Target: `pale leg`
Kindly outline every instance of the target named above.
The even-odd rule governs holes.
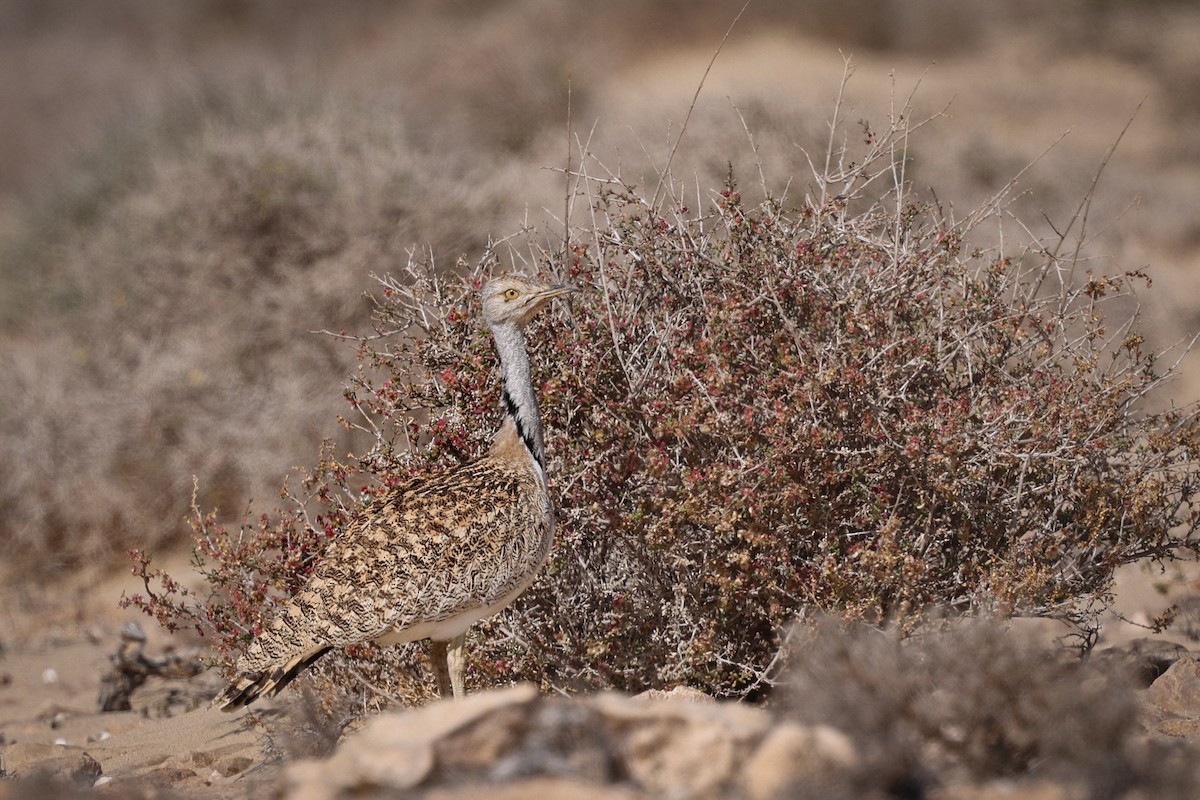
[[[450,640],[446,661],[454,698],[461,698],[465,696],[464,679],[464,670],[465,664],[464,649],[466,634],[465,632]]]

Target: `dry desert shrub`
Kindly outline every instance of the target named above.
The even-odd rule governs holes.
[[[1126,676],[1103,673],[1089,665],[1022,640],[995,620],[933,620],[914,635],[826,618],[802,624],[793,640],[780,713],[806,723],[831,725],[851,735],[861,760],[819,795],[796,786],[796,797],[925,797],[940,787],[974,785],[998,779],[1058,783],[1073,796],[1096,798],[1141,797],[1183,798],[1196,796],[1195,752],[1184,743],[1149,739],[1142,731],[1133,683]]]
[[[5,310],[24,322],[5,322],[6,346],[0,353],[0,433],[6,452],[0,467],[0,536],[17,552],[4,566],[46,574],[121,563],[118,555],[136,543],[159,549],[185,540],[191,475],[201,478],[201,502],[236,514],[248,497],[273,497],[281,475],[330,432],[342,399],[324,388],[343,376],[354,355],[315,329],[367,326],[370,310],[361,289],[374,265],[404,258],[406,242],[432,233],[431,246],[455,252],[482,248],[496,208],[494,173],[478,163],[431,154],[416,145],[404,108],[347,97],[320,97],[292,87],[197,85],[130,128],[127,138],[107,145],[114,157],[80,164],[76,190],[46,209],[46,225],[35,226],[19,249],[3,252]]]
[[[171,625],[194,624],[213,633],[224,664],[304,577],[325,543],[385,491],[418,470],[442,469],[475,457],[486,449],[499,403],[494,348],[478,317],[477,289],[488,273],[516,267],[566,274],[587,289],[567,313],[545,315],[530,334],[559,512],[557,544],[541,577],[510,610],[478,626],[469,666],[476,685],[528,679],[556,688],[692,685],[719,696],[759,698],[776,680],[786,632],[798,613],[815,609],[852,619],[910,625],[927,609],[1050,616],[1072,621],[1087,646],[1119,565],[1141,560],[1169,560],[1198,550],[1200,518],[1194,510],[1200,430],[1196,409],[1174,409],[1159,396],[1171,369],[1145,344],[1129,299],[1144,274],[1094,274],[1067,238],[1008,252],[974,250],[969,238],[984,221],[998,218],[1003,199],[960,221],[909,195],[903,172],[911,124],[905,107],[882,130],[863,123],[858,141],[840,145],[839,124],[805,198],[744,202],[734,180],[691,204],[671,181],[640,191],[585,159],[574,194],[589,224],[572,229],[566,244],[490,253],[462,276],[444,276],[429,259],[412,258],[405,273],[380,279],[373,333],[358,338],[361,368],[347,386],[347,427],[371,437],[371,448],[346,458],[327,447],[319,465],[294,483],[283,510],[228,527],[197,511],[196,562],[212,594],[190,597],[137,552],[134,570],[146,578],[147,593],[128,599]]]

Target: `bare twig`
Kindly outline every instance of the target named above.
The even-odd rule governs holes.
[[[676,152],[686,130],[700,94],[711,70],[724,45],[742,16],[754,0],[747,0],[734,18],[722,39],[713,54],[694,93],[692,100],[678,134],[669,151],[666,162],[659,172],[658,184],[650,200],[651,207],[658,208],[660,201],[660,194],[669,178],[671,166]]]

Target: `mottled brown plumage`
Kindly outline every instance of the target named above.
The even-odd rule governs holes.
[[[435,641],[434,656],[440,691],[462,695],[462,643],[469,625],[504,608],[530,584],[549,553],[553,529],[553,507],[546,487],[541,423],[530,375],[522,328],[553,298],[574,290],[570,287],[544,285],[516,275],[493,279],[483,290],[483,313],[495,337],[504,373],[504,422],[487,456],[444,474],[412,481],[372,504],[359,521],[333,540],[304,588],[290,600],[262,634],[252,641],[236,666],[240,675],[216,702],[226,711],[250,703],[263,694],[274,694],[329,649],[360,642],[396,644],[430,638]]]

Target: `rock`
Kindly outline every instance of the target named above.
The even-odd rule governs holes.
[[[1179,644],[1151,638],[1140,638],[1124,644],[1104,649],[1091,655],[1089,662],[1106,672],[1112,673],[1117,670],[1123,670],[1131,674],[1141,687],[1149,686],[1181,658],[1188,656],[1189,652],[1187,648]]]
[[[157,784],[167,786],[173,785],[187,779],[196,777],[197,773],[190,769],[171,767],[161,767],[148,771],[139,776],[139,780],[144,783]]]
[[[51,701],[43,705],[39,710],[35,716],[36,720],[46,723],[49,727],[54,728],[61,727],[62,724],[74,716],[85,714],[85,712],[67,707],[56,702]]]
[[[1025,781],[999,780],[977,785],[952,785],[933,788],[929,794],[930,800],[1086,800],[1089,796],[1084,788],[1060,783],[1045,781]]]
[[[615,725],[636,724],[640,722],[665,719],[699,723],[714,723],[738,732],[740,736],[752,737],[761,736],[771,727],[772,721],[771,715],[761,708],[733,702],[718,702],[709,697],[709,702],[697,702],[691,694],[668,695],[662,699],[647,698],[647,692],[633,698],[613,692],[606,692],[592,696],[590,704]]]
[[[436,702],[414,711],[381,715],[345,740],[329,760],[299,762],[286,769],[283,796],[291,800],[326,800],[369,792],[399,793],[421,790],[426,797],[476,797],[484,785],[490,797],[540,797],[621,798],[670,796],[682,798],[722,797],[737,793],[744,763],[753,756],[766,765],[807,748],[799,762],[805,765],[835,764],[850,746],[829,729],[786,728],[765,751],[759,746],[774,724],[765,710],[734,703],[719,703],[687,691],[632,698],[612,693],[580,698],[543,697],[531,685],[469,695],[465,700]]]
[[[678,686],[669,690],[651,689],[634,696],[634,699],[679,701],[701,703],[716,703],[715,698],[697,689],[687,686]]]
[[[1146,690],[1143,697],[1143,719],[1148,729],[1161,735],[1192,740],[1200,740],[1200,664],[1192,656],[1179,660]]]
[[[437,746],[438,777],[470,775],[495,781],[506,781],[534,776],[549,776],[603,783],[618,779],[623,773],[609,735],[598,713],[582,698],[540,698],[534,703],[520,709],[524,717],[508,722],[507,748],[492,762],[465,763],[461,754],[465,752],[482,752],[473,742],[482,736],[490,736],[496,723],[486,720],[451,736]]]
[[[1148,704],[1154,705],[1177,716],[1194,719],[1200,718],[1200,662],[1190,656],[1180,659],[1173,665],[1147,689],[1146,700]]]
[[[1147,666],[1156,669],[1159,675],[1164,673],[1179,660],[1190,655],[1188,648],[1181,644],[1153,638],[1143,638],[1132,641],[1126,645],[1126,650],[1132,654],[1144,660]]]
[[[200,674],[204,670],[198,657],[184,657],[171,651],[158,656],[149,656],[144,652],[147,636],[136,622],[129,622],[122,627],[117,651],[110,657],[112,667],[99,679],[98,708],[103,712],[131,710],[131,695],[151,677],[170,679],[190,678]],[[198,706],[191,703],[190,692],[176,690],[164,700],[160,699],[150,707],[160,709],[158,716],[170,716],[190,710]]]
[[[1149,727],[1160,734],[1170,737],[1195,741],[1200,740],[1200,719],[1178,717],[1168,714],[1150,712],[1148,722]]]
[[[544,798],[548,800],[645,800],[647,796],[628,786],[597,785],[561,778],[538,777],[499,785],[491,783],[481,785],[471,784],[449,788],[434,788],[423,794],[423,800],[540,800]]]
[[[798,785],[817,786],[831,782],[839,771],[854,767],[859,762],[859,756],[850,738],[842,732],[827,726],[806,726],[791,722],[782,722],[769,731],[742,769],[742,784],[747,795],[754,800],[769,800],[794,794],[791,789]]]
[[[229,757],[219,762],[216,768],[216,772],[223,777],[229,777],[243,772],[253,765],[254,761],[250,758],[243,755]]]
[[[528,703],[523,700],[517,703],[488,707],[484,711],[448,728],[441,736],[431,740],[434,750],[434,756],[440,772],[457,776],[485,774],[498,762],[510,754],[530,725],[531,710]],[[457,708],[444,708],[440,713],[453,719],[461,709]]]
[[[92,786],[102,773],[101,765],[87,752],[77,747],[19,742],[5,748],[1,755],[6,775],[25,779],[41,777],[63,782],[77,787]]]
[[[369,787],[386,787],[393,790],[408,790],[420,785],[433,770],[435,763],[435,746],[438,742],[480,720],[498,714],[501,718],[492,734],[503,739],[512,732],[505,726],[516,717],[502,713],[507,707],[528,705],[538,698],[537,688],[529,685],[519,685],[510,688],[470,695],[459,701],[437,702],[408,712],[384,714],[372,720],[359,732],[347,738],[331,758],[325,761],[303,761],[290,766],[284,774],[285,796],[293,800],[322,800]],[[495,757],[509,744],[505,741],[489,742],[487,753],[470,755],[471,759]]]
[[[600,694],[591,699],[592,706],[598,710],[616,739],[619,753],[630,776],[650,794],[684,797],[722,796],[722,789],[731,783],[740,765],[771,726],[771,716],[764,710],[733,703],[697,703],[679,699],[650,701],[613,694]]]

